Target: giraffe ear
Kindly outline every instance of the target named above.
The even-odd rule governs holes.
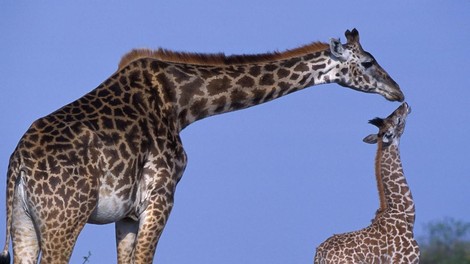
[[[371,134],[367,136],[363,139],[363,142],[371,144],[376,144],[378,139],[377,134]]]
[[[332,55],[337,58],[341,60],[346,60],[346,57],[343,46],[340,41],[339,39],[331,38],[330,41],[330,50]]]

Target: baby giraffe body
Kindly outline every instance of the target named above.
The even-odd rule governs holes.
[[[372,224],[362,230],[333,236],[329,238],[317,248],[314,263],[324,264],[335,263],[419,263],[419,250],[418,245],[414,238],[413,229],[415,218],[415,208],[412,196],[404,175],[399,152],[399,141],[405,126],[405,120],[411,109],[405,102],[389,116],[385,119],[377,118],[369,122],[379,127],[379,133],[368,136],[363,140],[367,143],[377,143],[376,170],[380,200],[380,207]]]

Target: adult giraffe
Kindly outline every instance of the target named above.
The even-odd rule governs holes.
[[[118,263],[152,263],[157,243],[172,208],[175,189],[186,165],[186,157],[179,135],[180,131],[193,122],[209,116],[237,110],[263,103],[309,86],[333,82],[364,92],[381,94],[390,101],[403,101],[404,97],[398,85],[360,45],[358,30],[346,31],[347,44],[333,38],[330,43],[315,43],[283,52],[244,56],[233,56],[180,53],[163,50],[135,50],[124,56],[117,72],[95,89],[77,100],[34,122],[20,141],[10,160],[7,179],[7,241],[0,258],[1,263],[9,261],[8,243],[12,234],[14,259],[18,262],[36,262],[41,251],[41,263],[67,263],[78,235],[86,223],[116,223]]]

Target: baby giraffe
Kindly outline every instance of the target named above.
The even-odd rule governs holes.
[[[411,110],[408,104],[404,103],[385,119],[376,118],[368,122],[380,128],[378,134],[372,134],[363,139],[365,143],[378,144],[375,165],[377,182],[380,199],[380,207],[370,225],[362,230],[333,236],[329,238],[317,248],[314,262],[323,264],[334,263],[418,263],[420,254],[418,245],[413,236],[413,229],[415,218],[415,209],[412,196],[403,172],[399,151],[399,142],[405,126],[405,119]]]

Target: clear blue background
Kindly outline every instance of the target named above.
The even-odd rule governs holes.
[[[9,156],[22,135],[33,121],[78,98],[96,87],[116,70],[120,57],[134,47],[163,48],[194,52],[257,53],[292,48],[318,40],[327,41],[332,37],[340,37],[344,41],[344,30],[356,27],[360,32],[361,43],[401,86],[413,111],[409,117],[401,148],[405,172],[416,203],[416,236],[423,236],[423,223],[447,216],[470,222],[469,142],[470,128],[470,49],[470,1],[392,1],[313,1],[309,0],[269,1],[211,1],[56,1],[25,3],[21,1],[1,1],[0,9],[0,172],[5,175]],[[373,166],[376,147],[362,143],[363,137],[377,130],[366,122],[376,116],[386,116],[398,106],[377,95],[359,93],[335,84],[312,87],[254,108],[208,118],[191,125],[181,133],[189,159],[188,167],[177,189],[175,206],[159,243],[155,263],[311,263],[317,245],[333,234],[359,229],[369,224],[378,206],[378,201]],[[115,263],[114,225],[87,225],[78,240],[70,263],[80,263],[91,250],[90,263]],[[2,175],[0,182],[0,240],[3,248],[4,227],[5,179]]]

